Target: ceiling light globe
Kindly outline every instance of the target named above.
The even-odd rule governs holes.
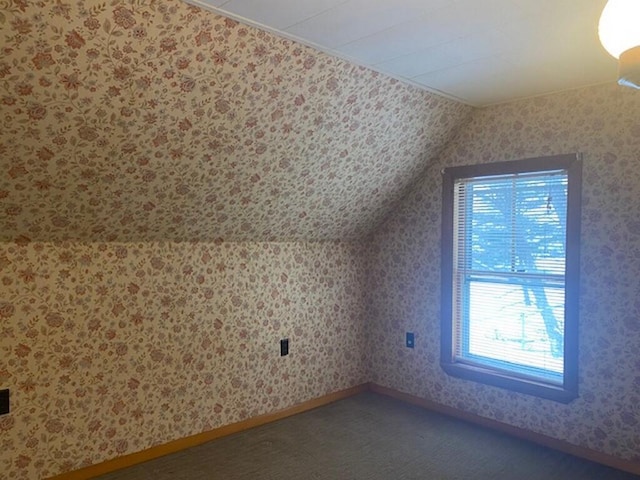
[[[622,53],[634,47],[640,46],[640,0],[608,0],[608,1],[602,12],[599,23],[599,36],[601,42],[606,51],[618,60]]]

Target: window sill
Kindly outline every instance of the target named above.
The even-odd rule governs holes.
[[[563,403],[569,403],[577,397],[577,385],[573,388],[568,386],[556,385],[510,375],[505,372],[457,362],[441,362],[442,369],[449,375],[467,380],[478,382],[502,388],[516,392],[523,393]]]

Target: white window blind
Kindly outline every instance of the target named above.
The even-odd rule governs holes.
[[[564,356],[565,286],[568,173],[564,170],[457,179],[454,184],[453,227],[453,361],[491,368],[524,378],[561,385],[563,380]]]

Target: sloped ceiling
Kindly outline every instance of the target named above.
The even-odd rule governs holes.
[[[178,1],[94,2],[26,2],[15,0],[3,3],[0,18],[3,52],[0,62],[0,220],[1,241],[72,241],[353,240],[371,231],[468,116],[472,108],[401,83],[374,72]]]

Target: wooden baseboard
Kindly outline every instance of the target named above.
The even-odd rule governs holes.
[[[77,470],[52,477],[48,480],[87,480],[95,477],[154,459],[162,456],[180,451],[219,438],[233,434],[323,406],[368,390],[370,384],[363,384],[348,389],[322,396],[276,412],[262,415],[174,441],[138,452],[110,460]]]
[[[640,475],[640,463],[622,459],[590,449],[582,447],[538,433],[517,427],[441,404],[409,394],[372,383],[368,385],[371,391],[381,394],[439,413],[462,420],[515,437],[522,439],[575,456],[634,474]]]

